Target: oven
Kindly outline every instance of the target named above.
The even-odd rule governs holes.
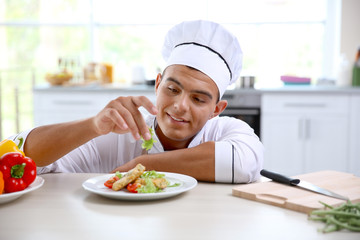
[[[228,101],[228,105],[226,109],[219,116],[227,116],[232,117],[243,120],[247,123],[253,128],[256,135],[260,138],[260,129],[261,107],[261,96],[260,91],[253,89],[240,89],[236,90],[230,90],[226,91],[222,99]]]

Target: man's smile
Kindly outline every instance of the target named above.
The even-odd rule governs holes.
[[[188,122],[183,119],[175,117],[172,115],[168,113],[166,114],[173,120],[177,122]]]

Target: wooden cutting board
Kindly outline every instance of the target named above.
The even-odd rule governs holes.
[[[319,194],[296,187],[270,181],[266,178],[262,178],[261,182],[240,185],[233,188],[232,193],[235,196],[268,204],[304,213],[309,213],[314,210],[323,208],[323,205],[318,202],[321,201],[328,204],[328,205],[335,206],[341,205],[345,201]],[[344,196],[348,197],[353,203],[360,202],[360,178],[348,173],[333,171],[321,171],[312,173],[295,176],[293,177],[306,181]]]

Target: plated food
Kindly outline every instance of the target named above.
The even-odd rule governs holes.
[[[138,192],[136,193],[129,191],[130,187],[129,184],[121,189],[116,191],[109,187],[104,184],[110,180],[114,183],[113,178],[118,174],[123,176],[127,174],[127,173],[108,174],[95,177],[89,179],[84,182],[82,186],[85,190],[98,195],[109,198],[119,200],[133,200],[135,201],[152,200],[167,198],[175,196],[190,190],[197,186],[197,180],[192,177],[186,175],[174,173],[150,171],[146,171],[141,175],[145,176],[143,178],[139,178],[130,184],[137,183],[138,180],[140,184],[148,181],[152,181],[155,186],[155,192],[151,184],[147,185],[142,185],[142,188],[137,187],[134,189]],[[156,187],[156,184],[163,184],[163,180],[156,180],[161,178],[166,180],[166,188]],[[157,183],[154,182],[160,181]]]
[[[137,164],[136,167],[130,170],[126,173],[122,174],[118,172],[104,183],[104,187],[105,186],[115,191],[118,191],[124,188],[126,188],[129,192],[134,193],[153,193],[160,192],[168,187],[176,187],[180,185],[180,183],[176,183],[172,184],[165,178],[165,174],[162,174],[155,171],[151,171],[145,172],[145,167],[141,164]]]

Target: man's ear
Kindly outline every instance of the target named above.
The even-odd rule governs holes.
[[[224,111],[227,106],[228,103],[227,100],[220,100],[216,105],[215,109],[213,113],[210,117],[209,119],[210,119],[219,115]]]
[[[161,73],[158,73],[157,78],[156,76],[155,87],[155,93],[156,93],[161,81],[162,76]]]

